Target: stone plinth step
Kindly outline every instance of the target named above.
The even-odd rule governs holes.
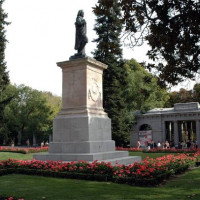
[[[108,162],[110,162],[112,165],[121,164],[125,165],[132,164],[137,161],[138,162],[142,161],[141,160],[141,157],[139,156],[127,156],[129,157],[115,158],[115,159],[101,160],[107,163]]]
[[[99,153],[99,155],[97,155],[73,154],[35,154],[34,157],[37,160],[50,161],[48,160],[59,161],[68,162],[75,161],[79,161],[83,160],[88,162],[92,162],[96,160],[100,162],[103,161],[108,163],[109,161],[112,165],[119,164],[125,164],[123,165],[131,164],[137,161],[138,162],[142,161],[140,156],[129,156],[126,154],[124,154],[125,156],[122,154],[116,151],[117,152],[113,152],[105,153],[105,155],[100,155],[103,153]],[[105,158],[103,159],[94,159],[98,157]],[[83,158],[87,158],[88,159],[83,159]],[[126,153],[128,152],[124,152]],[[118,154],[118,158],[117,156]]]
[[[62,161],[66,162],[73,161],[78,161],[82,160],[90,162],[92,162],[96,160],[100,161],[111,162],[112,164],[116,164],[117,162],[121,164],[130,164],[135,162],[136,161],[141,161],[141,157],[139,156],[128,156],[128,152],[126,151],[110,151],[112,152],[108,152],[92,153],[94,154],[90,153],[77,154],[73,153],[69,154],[63,153],[55,153],[39,154],[35,154],[34,157],[37,160],[41,160],[45,161],[49,160],[58,161]]]
[[[109,152],[91,153],[57,153],[39,154],[34,154],[34,159],[38,160],[42,160],[44,161],[48,160],[61,161],[77,161],[82,160],[89,161],[102,160],[113,159],[117,158],[126,157],[128,156],[128,152],[126,151],[111,151]]]

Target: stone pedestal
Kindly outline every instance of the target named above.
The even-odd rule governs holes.
[[[107,68],[106,65],[91,58],[85,58],[79,59],[57,63],[58,66],[61,67],[63,76],[62,97],[62,109],[54,120],[53,123],[53,141],[49,145],[49,154],[35,154],[33,158],[40,160],[45,160],[76,161],[83,160],[91,162],[96,160],[110,162],[114,164],[117,162],[123,164],[129,164],[142,159],[138,156],[134,157],[129,157],[128,152],[122,151],[115,151],[115,143],[111,138],[111,121],[108,117],[103,108],[102,103],[103,98],[102,79],[103,70]]]

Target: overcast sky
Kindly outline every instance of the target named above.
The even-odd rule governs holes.
[[[42,91],[49,91],[56,95],[62,95],[62,78],[61,69],[55,63],[68,60],[70,56],[77,52],[74,50],[75,38],[75,26],[74,24],[78,10],[83,9],[85,13],[85,19],[87,23],[87,35],[89,39],[89,42],[86,46],[86,54],[92,57],[91,53],[95,48],[96,44],[91,41],[97,36],[94,30],[93,30],[95,22],[95,16],[92,11],[92,7],[94,7],[98,0],[75,0],[71,1],[63,0],[5,0],[4,5],[4,9],[8,16],[7,21],[12,22],[7,28],[6,37],[9,42],[7,46],[5,54],[6,56],[7,68],[9,72],[10,78],[12,84],[23,84]],[[146,51],[147,53],[147,46],[142,46],[142,47],[131,50],[124,48],[124,58],[131,59],[129,58],[134,58],[139,62],[147,60]]]

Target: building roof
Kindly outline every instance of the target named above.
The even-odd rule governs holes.
[[[188,103],[178,103],[174,104],[174,107],[170,108],[155,108],[151,110],[150,110],[146,113],[142,115],[144,115],[165,114],[181,113],[190,112],[200,112],[200,106],[198,102],[190,102]]]

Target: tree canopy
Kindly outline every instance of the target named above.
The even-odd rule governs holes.
[[[198,83],[196,83],[193,88],[194,89],[189,90],[183,89],[185,88],[180,88],[180,90],[178,91],[169,92],[169,100],[166,102],[165,107],[173,107],[175,103],[184,103],[195,102],[199,102],[200,104],[200,84]]]
[[[0,0],[0,126],[2,126],[3,118],[3,112],[6,105],[10,101],[10,97],[7,96],[4,92],[9,83],[9,76],[7,71],[6,70],[5,54],[6,42],[7,42],[5,34],[5,26],[9,24],[10,23],[6,22],[7,15],[2,8],[4,0]]]
[[[125,66],[126,67],[129,73],[128,80],[128,85],[124,90],[124,95],[126,98],[126,103],[128,106],[129,110],[133,112],[137,110],[139,110],[144,113],[145,112],[149,110],[157,107],[162,108],[168,100],[169,99],[169,95],[167,93],[166,89],[161,88],[158,84],[158,80],[157,77],[153,76],[152,74],[145,70],[145,68],[136,61],[133,59],[126,61]]]
[[[14,86],[10,84],[7,88],[7,93],[11,93],[15,95],[10,102],[6,107],[4,111],[4,117],[6,122],[2,128],[4,129],[0,133],[0,143],[5,143],[9,144],[11,141],[15,141],[15,143],[20,144],[25,144],[28,139],[32,145],[33,137],[35,137],[39,143],[39,141],[47,141],[50,134],[52,133],[53,119],[58,112],[61,106],[61,98],[52,95],[51,93],[38,91],[24,85]]]
[[[184,77],[193,78],[200,68],[200,1],[198,0],[121,0],[117,1],[123,12],[122,20],[125,26],[125,30],[126,34],[124,38],[129,39],[128,43],[133,47],[137,45],[142,45],[145,40],[151,47],[147,54],[155,63],[146,65],[150,69],[154,68],[158,70],[160,79],[161,81],[170,83],[174,85],[183,80]]]
[[[6,72],[6,68],[5,55],[6,42],[7,42],[5,34],[5,26],[9,24],[9,23],[5,21],[7,17],[7,15],[4,11],[2,7],[4,0],[0,0],[0,89],[1,91],[5,89],[5,88],[8,84],[9,83],[9,79],[8,72]]]

